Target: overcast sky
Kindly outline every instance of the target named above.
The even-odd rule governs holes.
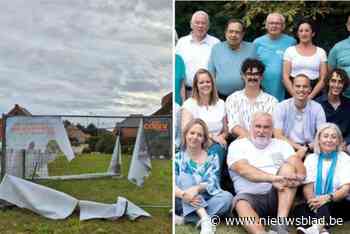
[[[172,83],[172,39],[172,0],[31,0],[0,1],[0,113],[7,112],[17,103],[26,108],[33,114],[87,114],[110,115],[149,114],[160,108],[161,97],[171,91]]]

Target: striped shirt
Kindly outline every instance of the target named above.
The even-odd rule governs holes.
[[[239,126],[247,130],[251,129],[250,128],[250,124],[252,116],[255,112],[267,112],[272,115],[274,109],[278,102],[276,98],[262,91],[260,93],[257,97],[253,103],[248,98],[245,93],[245,89],[237,91],[232,94],[227,98],[226,103],[226,107],[228,122],[228,126],[230,133],[234,127]]]

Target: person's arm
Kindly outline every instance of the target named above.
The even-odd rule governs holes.
[[[182,130],[183,131],[185,127],[193,118],[192,114],[185,108],[182,108],[181,124]]]
[[[295,95],[294,94],[294,93],[291,80],[290,81],[291,67],[291,62],[286,60],[284,60],[283,63],[283,83],[286,89],[290,95],[291,96]]]
[[[314,192],[314,182],[310,182],[312,183],[305,184],[303,187],[303,193],[306,200],[307,201],[308,201],[315,197]]]
[[[325,85],[325,80],[327,73],[327,66],[325,62],[321,62],[320,67],[320,72],[319,70],[320,75],[319,79],[316,85],[313,89],[311,93],[309,95],[309,99],[313,99],[314,97],[318,95],[318,93],[322,91],[322,90]]]
[[[226,147],[227,145],[226,136],[227,138],[228,132],[227,120],[226,116],[225,116],[222,121],[223,121],[223,126],[222,130],[220,134],[216,136],[211,134],[209,134],[209,137],[215,142],[219,143],[221,146]]]
[[[272,183],[278,181],[276,180],[281,180],[280,176],[268,173],[265,172],[251,165],[250,165],[248,161],[244,159],[242,159],[232,164],[230,168],[232,170],[239,174],[241,176],[252,182],[268,182]]]
[[[184,80],[181,81],[180,94],[182,101],[183,103],[186,99],[186,91],[185,86],[184,82],[185,84]]]
[[[275,138],[286,141],[287,142],[297,151],[303,149],[304,146],[300,145],[301,144],[296,143],[284,135],[283,130],[281,129],[276,129],[276,127],[273,131],[273,134]]]

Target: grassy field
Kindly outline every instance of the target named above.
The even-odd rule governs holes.
[[[101,220],[79,221],[79,213],[76,212],[65,220],[50,220],[35,214],[27,210],[15,207],[10,209],[0,210],[0,234],[10,234],[14,233],[19,234],[85,234],[138,233],[171,233],[172,227],[169,212],[169,208],[152,208],[142,207],[153,216],[151,218],[145,218],[134,221],[130,221],[124,218],[115,221]],[[171,161],[167,160],[152,160],[152,173],[150,177],[146,179],[144,187],[140,188],[127,181],[127,174],[130,160],[130,156],[123,155],[123,161],[122,170],[123,178],[119,179],[108,178],[102,179],[77,180],[67,181],[41,181],[40,183],[71,195],[80,200],[87,200],[108,203],[115,203],[117,196],[123,196],[141,207],[154,204],[158,204],[171,205],[171,200],[172,184]],[[73,174],[95,172],[104,172],[108,166],[110,158],[108,155],[90,156],[84,155],[75,159],[67,170]],[[54,166],[54,168],[65,168],[63,158],[58,161],[61,166]],[[66,173],[61,170],[53,174]]]

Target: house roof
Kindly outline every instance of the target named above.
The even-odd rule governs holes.
[[[161,108],[157,110],[157,111],[152,114],[152,116],[155,115],[171,115],[172,113],[172,92],[170,92],[162,98],[161,103]]]
[[[5,115],[14,116],[31,116],[32,114],[26,109],[17,104],[13,105],[15,106]],[[3,135],[2,132],[3,121],[1,118],[0,121],[0,138],[1,140]]]
[[[26,109],[17,104],[15,104],[15,105],[7,114],[7,115],[12,116],[31,116],[32,114]]]
[[[118,122],[116,125],[117,128],[127,127],[130,128],[137,128],[139,127],[140,119],[144,116],[141,114],[137,114],[139,115],[131,115],[125,119],[122,122]]]

